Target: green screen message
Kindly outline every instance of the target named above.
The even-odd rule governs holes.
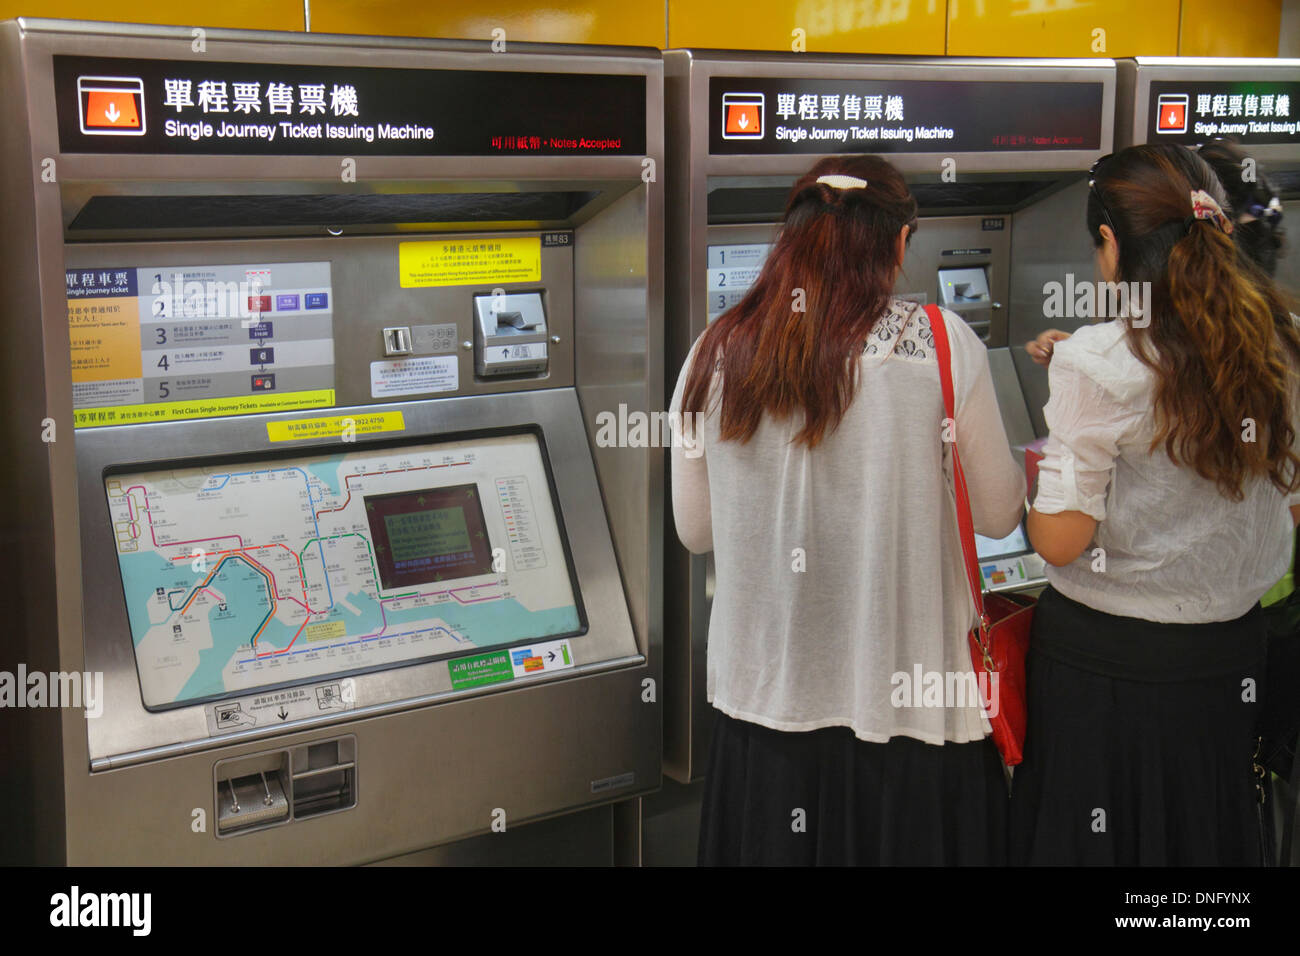
[[[462,506],[387,515],[384,517],[393,562],[401,562],[467,551],[471,548],[468,528]]]

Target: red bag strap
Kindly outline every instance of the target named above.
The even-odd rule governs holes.
[[[960,460],[956,438],[955,394],[953,385],[951,353],[944,320],[938,306],[928,304],[924,309],[929,317],[935,345],[946,415],[954,430],[951,447],[956,503],[956,514],[965,570],[970,590],[983,630],[988,626],[983,597],[967,486]]]

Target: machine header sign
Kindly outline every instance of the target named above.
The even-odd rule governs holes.
[[[1300,143],[1300,81],[1281,81],[1209,82],[1186,80],[1182,81],[1154,81],[1150,84],[1147,141],[1198,144],[1215,137],[1230,136],[1239,143],[1256,145]]]
[[[714,77],[710,78],[710,153],[737,155],[862,152],[867,153],[920,152],[1003,152],[1099,149],[1102,135],[1103,83],[1098,82],[1033,82],[949,80],[886,80]]]
[[[646,78],[636,75],[385,68],[54,56],[60,146],[65,153],[487,156],[554,155],[640,155],[646,150]]]

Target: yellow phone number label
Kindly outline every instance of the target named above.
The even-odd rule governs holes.
[[[275,442],[327,437],[340,437],[405,431],[404,417],[400,410],[378,413],[323,417],[272,422],[267,423],[268,439]]]

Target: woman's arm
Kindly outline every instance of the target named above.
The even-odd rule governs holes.
[[[1026,526],[1035,551],[1050,564],[1061,567],[1079,558],[1093,541],[1100,522],[1105,518],[1107,493],[1119,449],[1119,438],[1140,413],[1121,404],[1085,372],[1073,343],[1065,341],[1056,346],[1049,370],[1050,397],[1043,414],[1050,432],[1038,468],[1038,492]]]
[[[1072,562],[1081,555],[1092,541],[1099,522],[1090,515],[1077,511],[1066,511],[1053,514],[1044,514],[1031,507],[1028,518],[1027,529],[1031,544],[1036,552],[1048,563],[1055,566],[1063,566]]]
[[[680,443],[675,441],[671,453],[672,477],[672,500],[674,520],[678,536],[684,546],[693,553],[704,553],[713,550],[710,495],[706,460],[702,454],[692,459]]]
[[[670,454],[673,516],[678,536],[684,546],[693,553],[703,553],[713,550],[710,495],[707,464],[698,423],[701,416],[681,413],[683,392],[696,351],[693,346],[681,371],[670,406],[673,440]]]
[[[954,380],[957,402],[955,435],[968,488],[973,524],[977,533],[995,538],[1003,538],[1014,531],[1024,515],[1025,475],[1011,451],[996,398],[985,346],[961,319],[950,312],[945,313],[949,339],[953,344]]]

